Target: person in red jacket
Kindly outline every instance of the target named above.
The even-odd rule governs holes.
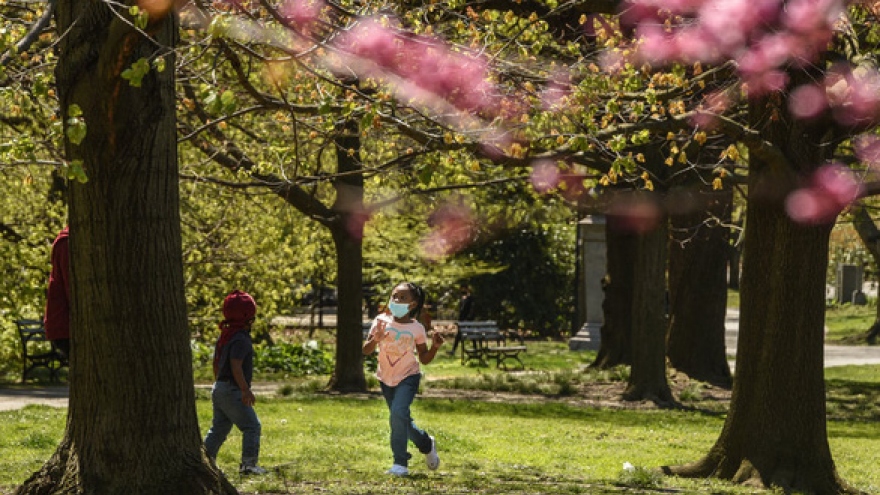
[[[69,354],[70,344],[70,314],[69,253],[69,230],[66,225],[57,236],[53,243],[51,253],[51,270],[48,285],[44,324],[47,339],[51,342],[54,349],[66,358]]]

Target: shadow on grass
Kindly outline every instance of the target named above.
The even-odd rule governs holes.
[[[826,383],[826,397],[827,417],[829,421],[870,422],[877,423],[880,419],[880,409],[877,405],[880,401],[880,389],[875,382],[868,382],[838,379],[828,379]],[[874,428],[873,438],[880,438],[880,430]]]

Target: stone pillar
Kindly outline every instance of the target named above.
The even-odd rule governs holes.
[[[580,256],[580,272],[578,278],[580,285],[578,307],[578,317],[582,321],[582,325],[577,333],[569,341],[569,350],[599,350],[601,338],[600,330],[604,321],[602,304],[605,297],[601,282],[607,272],[605,227],[606,221],[605,215],[588,215],[578,223],[578,256]]]

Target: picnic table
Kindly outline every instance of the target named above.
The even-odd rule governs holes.
[[[462,366],[472,360],[476,360],[484,364],[488,364],[487,360],[494,359],[497,367],[507,369],[506,360],[515,360],[521,368],[525,366],[518,355],[528,349],[520,338],[520,345],[509,345],[508,340],[508,335],[499,328],[496,321],[457,321],[458,330],[461,336],[461,360]]]

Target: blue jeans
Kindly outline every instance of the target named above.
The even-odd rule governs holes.
[[[433,445],[428,434],[416,426],[411,417],[410,407],[418,390],[421,377],[419,374],[409,376],[393,387],[388,386],[380,382],[382,392],[390,412],[390,444],[393,455],[394,463],[403,466],[408,466],[408,461],[411,456],[407,450],[408,441],[411,440],[421,453],[429,453]]]
[[[219,450],[234,425],[241,431],[243,436],[242,443],[241,463],[245,465],[257,465],[260,448],[261,424],[253,408],[242,404],[242,392],[234,383],[218,381],[214,385],[212,391],[213,421],[204,441],[208,457],[215,460]]]

